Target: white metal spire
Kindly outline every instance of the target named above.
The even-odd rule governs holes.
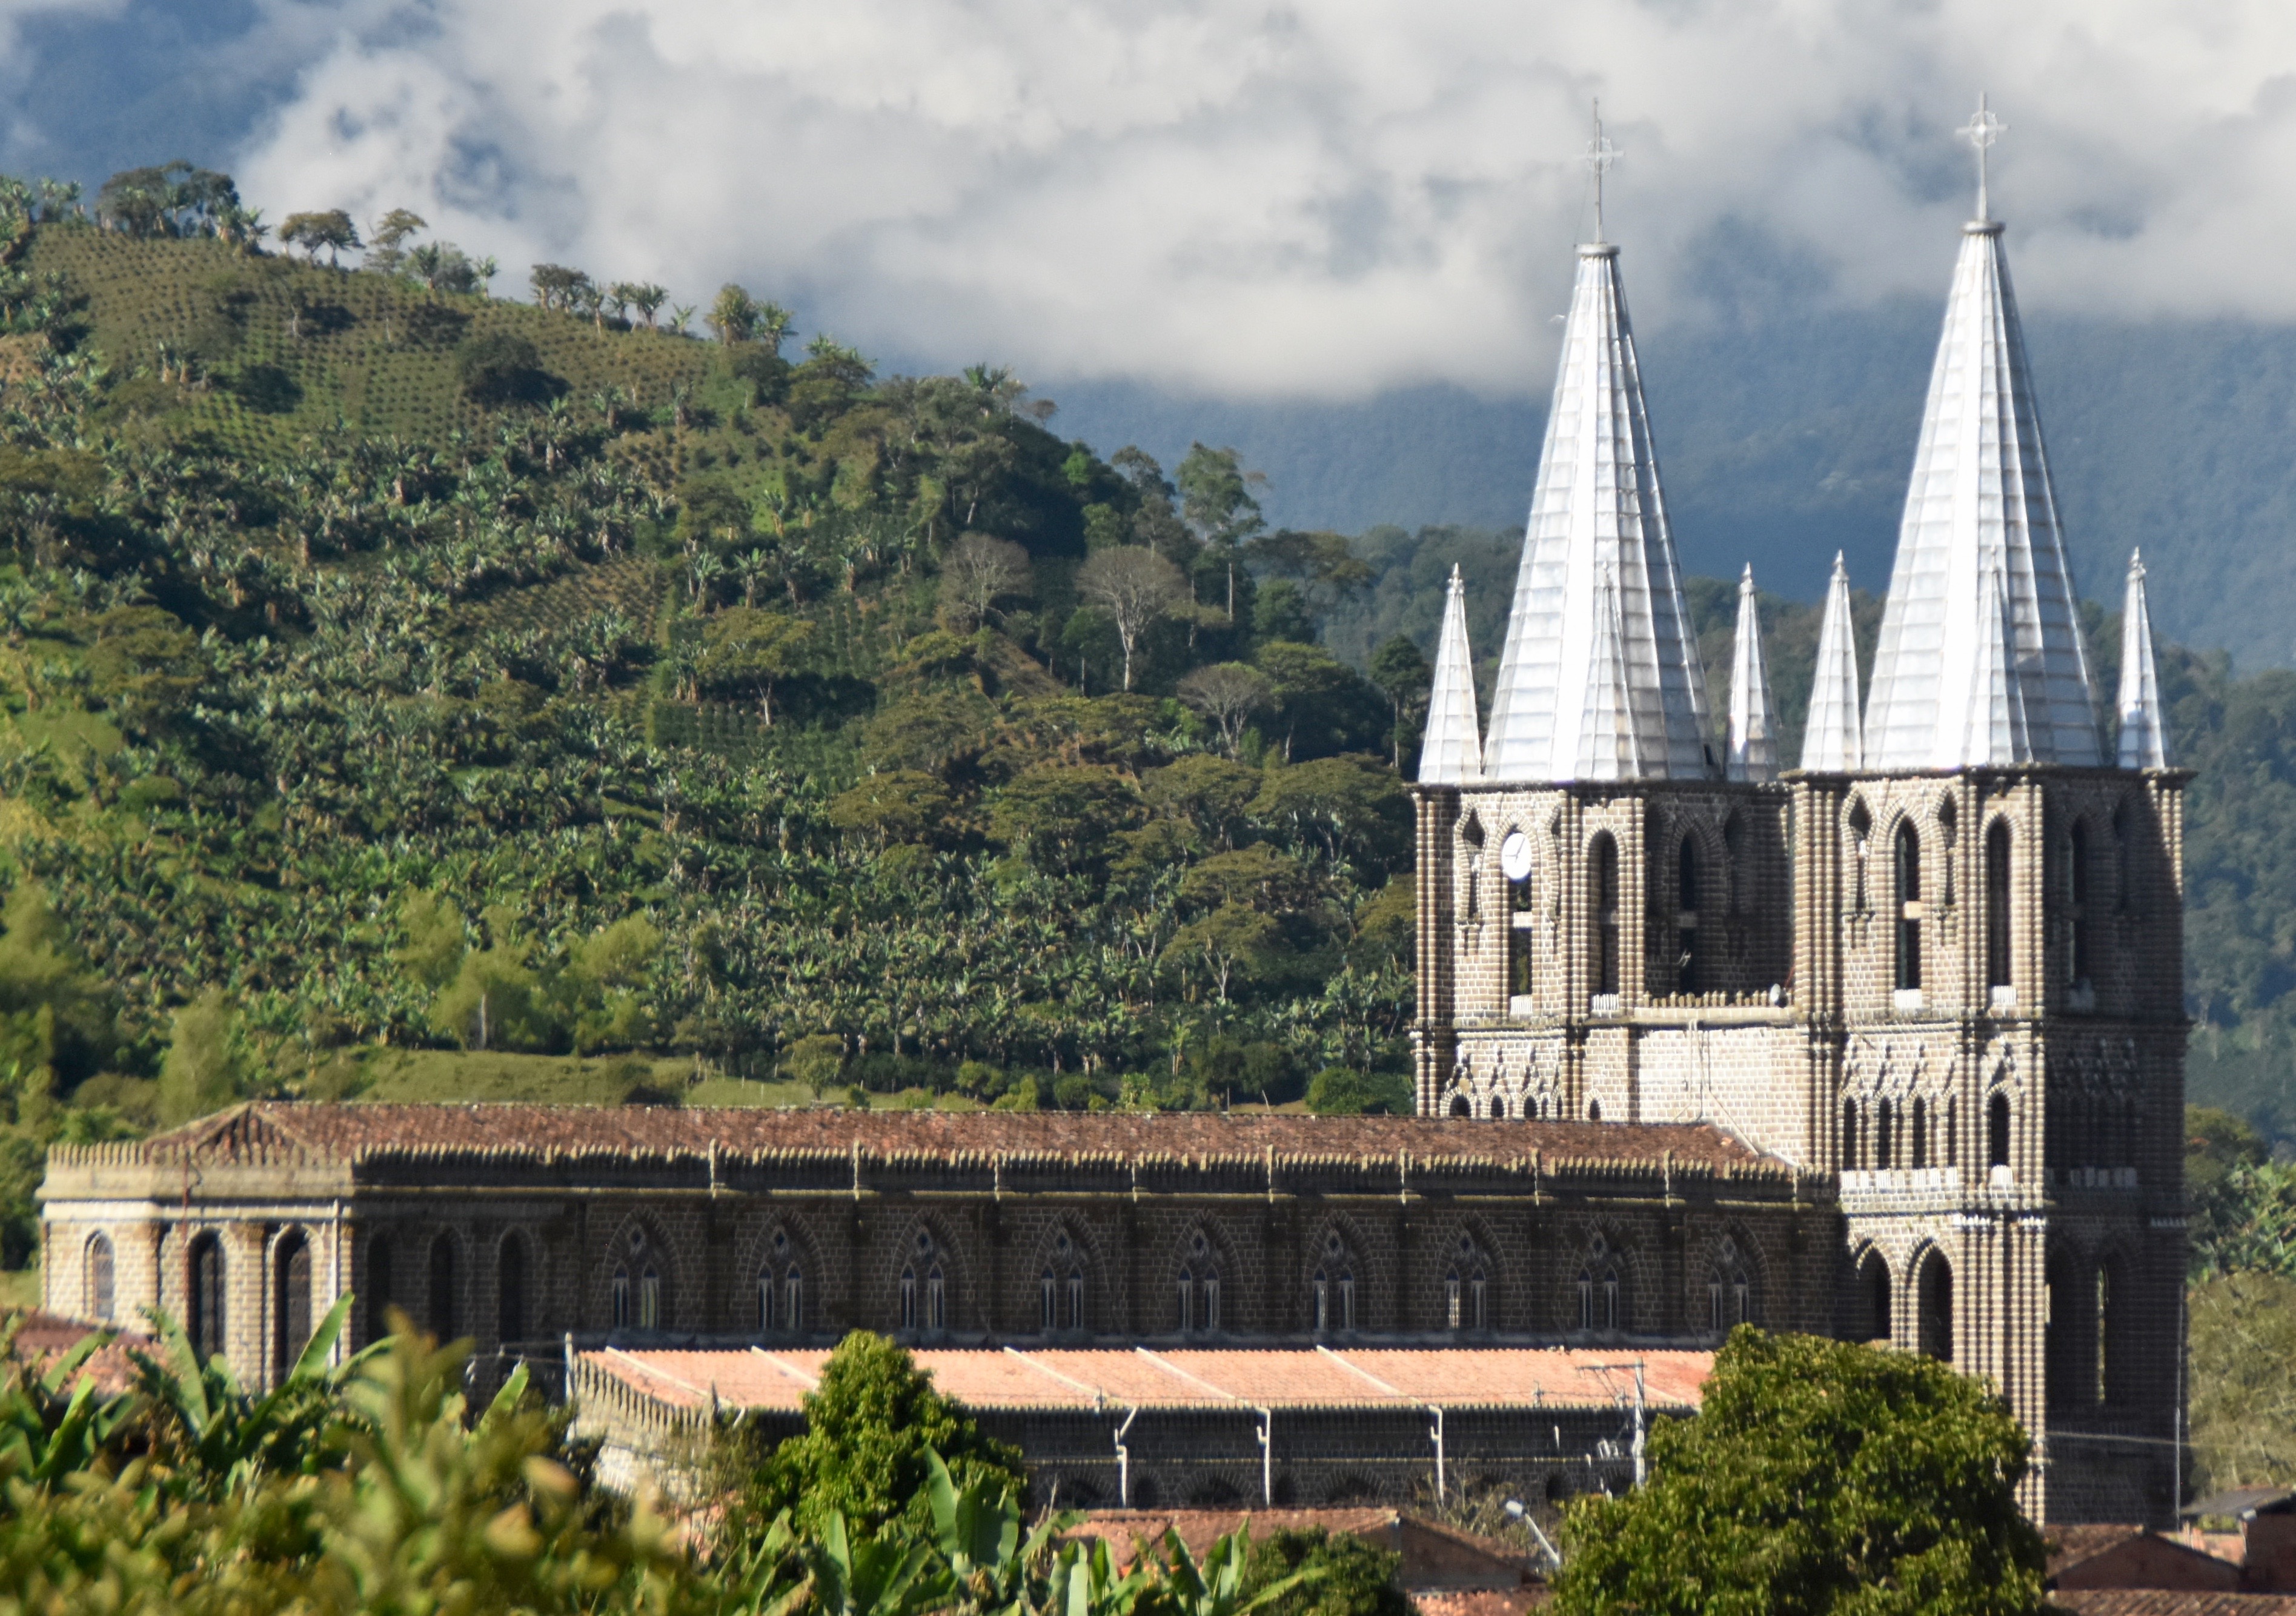
[[[2094,693],[1998,223],[1979,220],[1964,226],[1904,513],[1865,722],[1866,767],[1876,769],[1950,767],[1987,761],[2041,761],[2087,767],[2101,763]],[[1972,713],[2010,711],[2006,689],[1972,690],[1977,678],[2014,682],[2027,734],[2015,759],[1972,756]],[[1988,644],[2003,610],[2011,627],[2008,654],[1996,658]],[[2003,595],[1998,611],[1985,603],[1988,578]],[[1988,726],[1981,751],[1992,753],[1995,733]]]
[[[2133,551],[2128,573],[2121,629],[2121,663],[2117,706],[2119,717],[2118,760],[2120,767],[2135,769],[2169,767],[2170,755],[2160,692],[2145,587],[2146,573],[2139,553]]]
[[[1800,767],[1805,770],[1832,773],[1855,772],[1864,767],[1858,669],[1846,565],[1838,551],[1822,620]]]
[[[1633,693],[1629,685],[1624,627],[1616,585],[1607,565],[1598,576],[1592,609],[1595,629],[1593,663],[1586,687],[1576,762],[1570,779],[1595,781],[1647,778],[1640,738],[1634,719]]]
[[[1775,780],[1778,772],[1778,757],[1767,661],[1762,642],[1755,587],[1749,563],[1741,579],[1730,697],[1726,775],[1732,781],[1765,782]]]
[[[1467,630],[1463,579],[1456,563],[1451,573],[1433,674],[1427,722],[1417,779],[1423,784],[1458,785],[1480,783],[1483,773],[1479,718]]]
[[[1638,778],[1711,778],[1702,670],[1683,598],[1613,245],[1583,243],[1499,671],[1484,759],[1492,781],[1540,782],[1623,776],[1580,774],[1583,758],[1612,754],[1610,736],[1587,748],[1583,725],[1597,706],[1596,662],[1603,652],[1596,599],[1598,578],[1608,572],[1620,622],[1619,662],[1627,694],[1625,720]]]
[[[2022,682],[2014,676],[2014,631],[1999,572],[1988,570],[1982,578],[1978,614],[1977,663],[1968,686],[1958,762],[1977,765],[2006,765],[2033,760],[2032,740]]]

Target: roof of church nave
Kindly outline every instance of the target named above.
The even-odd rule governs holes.
[[[1189,1162],[1342,1162],[1408,1160],[1412,1167],[1527,1161],[1675,1165],[1729,1174],[1790,1169],[1711,1125],[1477,1120],[1381,1116],[1320,1117],[1297,1114],[1021,1112],[907,1111],[254,1102],[137,1144],[57,1147],[58,1161],[249,1161],[299,1155],[328,1161],[402,1155],[566,1157],[849,1159],[857,1150],[872,1161],[972,1162],[1035,1160]]]

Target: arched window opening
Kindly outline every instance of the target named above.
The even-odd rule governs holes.
[[[1957,841],[1957,812],[1953,800],[1949,796],[1939,804],[1938,820],[1942,855],[1938,882],[1938,898],[1948,910],[1956,902],[1956,873]]]
[[[1615,1333],[1620,1329],[1621,1309],[1621,1289],[1618,1271],[1613,1267],[1605,1270],[1602,1284],[1603,1330]]]
[[[1920,1272],[1918,1338],[1919,1349],[1924,1354],[1943,1362],[1952,1362],[1954,1347],[1953,1278],[1950,1266],[1942,1253],[1933,1251],[1926,1257]]]
[[[1899,992],[1917,992],[1922,987],[1921,935],[1923,920],[1921,854],[1919,836],[1911,820],[1901,823],[1895,840],[1896,952],[1895,986]]]
[[[187,1334],[198,1356],[204,1360],[226,1350],[226,1273],[225,1254],[219,1236],[209,1231],[195,1237],[189,1247],[187,1274]]]
[[[1602,1120],[1602,1110],[1598,1100],[1590,1100],[1588,1103],[1588,1120],[1592,1122],[1598,1122]]]
[[[527,1250],[524,1236],[513,1232],[504,1239],[498,1251],[497,1341],[504,1344],[522,1340],[528,1333],[527,1300]]]
[[[899,1311],[899,1327],[906,1332],[917,1328],[918,1312],[918,1295],[917,1278],[914,1267],[905,1267],[899,1276],[898,1292]]]
[[[926,1307],[927,1326],[931,1331],[945,1331],[947,1327],[947,1316],[945,1276],[942,1269],[936,1264],[926,1276]]]
[[[1185,1267],[1179,1272],[1177,1282],[1177,1324],[1178,1332],[1183,1334],[1190,1333],[1194,1328],[1194,1276],[1190,1269]]]
[[[627,1267],[618,1267],[611,1280],[611,1316],[612,1327],[618,1330],[628,1328],[632,1320],[632,1291],[630,1276]]]
[[[427,1327],[441,1344],[458,1338],[457,1322],[455,1248],[452,1237],[443,1233],[433,1239],[430,1252]]]
[[[389,1315],[395,1304],[392,1245],[387,1238],[379,1235],[368,1243],[364,1291],[365,1315],[365,1336],[368,1342],[386,1339],[391,1333]]]
[[[1852,867],[1851,877],[1853,910],[1857,913],[1866,913],[1870,907],[1869,870],[1871,857],[1872,819],[1863,801],[1853,804],[1848,817]]]
[[[88,1317],[99,1322],[112,1322],[116,1313],[116,1263],[114,1248],[107,1234],[95,1233],[86,1244],[84,1262],[84,1304]]]
[[[1702,991],[1700,963],[1700,893],[1698,857],[1694,837],[1685,833],[1678,847],[1677,875],[1678,951],[1677,990],[1685,996]]]
[[[272,1384],[283,1382],[310,1340],[312,1326],[312,1270],[310,1245],[308,1237],[299,1229],[283,1236],[274,1251]]]
[[[1485,837],[1479,819],[1471,813],[1462,822],[1460,837],[1466,852],[1461,862],[1464,889],[1464,913],[1465,920],[1473,921],[1480,919],[1480,901],[1481,880],[1481,857]]]
[[[1464,1285],[1460,1274],[1455,1269],[1447,1274],[1445,1284],[1446,1310],[1446,1329],[1456,1333],[1463,1328],[1464,1304]]]
[[[1887,1341],[1892,1336],[1890,1274],[1886,1261],[1879,1251],[1869,1251],[1859,1267],[1859,1283],[1866,1341]]]
[[[2095,1400],[2101,1404],[2112,1400],[2113,1378],[2117,1366],[2112,1340],[2114,1324],[2112,1272],[2110,1263],[2099,1263],[2094,1276],[2095,1352],[2091,1386]]]
[[[2066,869],[2064,893],[2068,941],[2065,964],[2067,986],[2079,989],[2090,980],[2089,867],[2089,844],[2086,823],[2077,821],[2070,826],[2064,845]]]
[[[1986,884],[1985,933],[1988,985],[1990,989],[2008,989],[2012,985],[2012,923],[2011,835],[2006,820],[1996,819],[1986,836]]]
[[[1472,1116],[1472,1103],[1466,1095],[1460,1094],[1454,1096],[1450,1109],[1450,1116],[1456,1119],[1467,1119]]]
[[[1058,1284],[1054,1270],[1047,1266],[1040,1275],[1040,1328],[1047,1333],[1058,1328]]]
[[[1527,997],[1534,991],[1533,950],[1536,936],[1530,838],[1517,831],[1509,834],[1502,845],[1502,871],[1508,882],[1508,968],[1510,997]]]
[[[1590,1333],[1595,1329],[1595,1279],[1591,1269],[1582,1267],[1577,1280],[1578,1308],[1578,1327],[1581,1332]]]
[[[1590,962],[1591,992],[1600,996],[1616,996],[1620,991],[1620,931],[1618,851],[1616,842],[1608,833],[1598,833],[1589,849],[1589,898],[1594,923],[1593,956]]]
[[[1997,1091],[1989,1099],[1988,1110],[1988,1166],[1994,1168],[2008,1168],[2011,1161],[2011,1108],[2008,1095]]]
[[[777,1275],[769,1264],[759,1269],[756,1276],[756,1310],[757,1326],[761,1334],[775,1331],[779,1312]]]
[[[783,1308],[780,1327],[785,1332],[797,1333],[803,1329],[803,1282],[800,1269],[793,1265],[786,1269],[783,1284]]]
[[[1930,1136],[1931,1120],[1925,1098],[1915,1097],[1911,1109],[1910,1144],[1910,1166],[1916,1170],[1927,1169],[1931,1164]]]
[[[1072,1268],[1067,1277],[1066,1286],[1067,1299],[1066,1327],[1073,1331],[1083,1331],[1086,1325],[1085,1277],[1080,1268]]]
[[[1874,1145],[1874,1167],[1886,1171],[1895,1166],[1895,1108],[1893,1101],[1883,1097],[1876,1106]]]
[[[1472,1328],[1479,1333],[1488,1328],[1488,1282],[1486,1274],[1479,1268],[1472,1273],[1469,1279],[1469,1317]]]
[[[1948,1094],[1945,1104],[1944,1134],[1944,1166],[1958,1167],[1957,1099]]]
[[[1841,1160],[1843,1171],[1857,1170],[1863,1166],[1860,1153],[1861,1141],[1859,1136],[1859,1108],[1855,1098],[1848,1098],[1843,1104],[1841,1140]]]
[[[643,1330],[655,1330],[661,1327],[663,1318],[661,1302],[662,1287],[660,1275],[657,1269],[650,1266],[641,1273],[638,1289],[638,1327]]]
[[[1202,1327],[1208,1333],[1218,1333],[1221,1328],[1221,1280],[1217,1271],[1205,1274],[1201,1282]]]

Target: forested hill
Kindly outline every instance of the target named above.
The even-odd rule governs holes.
[[[673,332],[657,290],[541,272],[538,307],[486,297],[479,266],[415,242],[395,266],[335,269],[303,220],[316,264],[259,252],[184,213],[103,227],[0,187],[0,841],[11,893],[0,961],[12,1130],[0,1258],[20,1258],[41,1144],[136,1129],[256,1092],[342,1093],[365,1070],[340,1052],[390,1045],[683,1056],[693,1069],[1021,1105],[1203,1104],[1234,1095],[1343,1108],[1398,1103],[1411,991],[1408,813],[1390,698],[1316,644],[1315,617],[1358,572],[1337,540],[1261,534],[1240,467],[1208,450],[1173,468],[1062,440],[1008,374],[889,378],[824,334],[796,346],[782,311],[729,287],[706,316],[709,339]],[[1408,654],[1387,681],[1408,700],[1427,675]]]

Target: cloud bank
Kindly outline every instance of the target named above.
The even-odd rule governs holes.
[[[1345,398],[1436,380],[1494,392],[1543,391],[1574,240],[1588,228],[1584,125],[1597,94],[1624,160],[1612,175],[1607,218],[1644,324],[1733,301],[1765,310],[1941,291],[1972,185],[1969,151],[1951,137],[1983,85],[2013,129],[1996,154],[1995,193],[2027,304],[2129,316],[2296,317],[2296,10],[2275,0],[1936,0],[1919,7],[1882,0],[258,0],[256,61],[292,84],[235,157],[242,191],[272,211],[344,205],[364,218],[407,204],[468,248],[499,255],[512,285],[537,258],[666,283],[693,302],[729,278],[798,307],[806,326],[919,363],[1011,362],[1034,380],[1119,376],[1226,395]]]

